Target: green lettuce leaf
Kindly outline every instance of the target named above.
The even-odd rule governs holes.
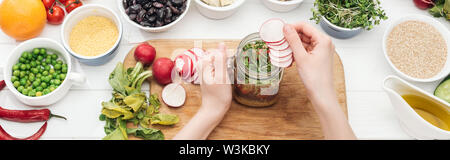
[[[102,102],[103,109],[102,110],[102,114],[109,118],[117,118],[123,115],[123,119],[130,119],[134,117],[133,113],[128,110],[125,109],[120,106],[118,106],[111,102]]]
[[[125,97],[126,98],[122,101],[129,107],[131,107],[134,112],[137,112],[141,107],[144,103],[146,99],[145,93],[141,93],[137,94],[133,94],[129,96]]]
[[[120,130],[121,129],[115,129],[115,130],[103,138],[103,140],[126,140],[123,136]]]
[[[177,115],[167,114],[156,114],[150,117],[151,124],[170,125],[173,125],[179,122],[179,117]]]
[[[124,87],[129,86],[130,82],[127,77],[127,75],[123,67],[123,64],[119,62],[114,70],[110,75],[108,80],[112,88],[116,91],[124,95],[126,95],[126,91]]]
[[[149,128],[128,128],[127,131],[128,134],[132,134],[137,137],[141,138],[145,140],[164,140],[164,136],[162,132],[160,130]]]

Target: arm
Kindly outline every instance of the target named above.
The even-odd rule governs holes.
[[[341,109],[336,96],[333,81],[333,60],[335,49],[330,37],[317,30],[309,24],[301,22],[293,25],[286,25],[284,28],[284,33],[287,41],[293,51],[294,58],[298,72],[306,88],[308,97],[312,103],[320,119],[324,134],[326,139],[356,139],[344,113]]]
[[[207,138],[208,136],[221,121],[229,109],[232,99],[231,86],[229,82],[228,75],[226,71],[227,67],[227,59],[225,46],[223,43],[219,45],[219,50],[208,55],[202,59],[199,66],[201,75],[200,73],[201,84],[202,104],[199,110],[195,115],[182,129],[173,139],[190,139],[203,140]]]

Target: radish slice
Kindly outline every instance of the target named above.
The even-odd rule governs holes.
[[[277,62],[277,61],[271,59],[271,64],[278,67],[284,68],[288,67],[292,64],[293,60],[292,56],[288,61],[281,62]]]
[[[277,18],[272,18],[274,19],[270,19],[263,23],[261,27],[260,28],[259,33],[262,40],[268,43],[277,43],[281,42],[284,38],[283,28],[285,24],[281,19]]]
[[[287,40],[285,39],[284,38],[281,42],[277,43],[267,43],[268,45],[273,46],[279,46],[285,44],[283,43],[287,43]]]
[[[174,107],[180,107],[184,104],[186,97],[186,92],[184,88],[179,84],[175,83],[171,83],[171,84],[166,85],[162,91],[162,98],[164,102],[165,103],[169,106]]]
[[[192,70],[193,66],[192,61],[190,57],[184,54],[180,54],[182,55],[177,56],[174,61],[175,61],[175,65],[176,69],[180,75],[184,79],[188,78]]]
[[[281,58],[286,57],[291,55],[293,51],[292,52],[291,48],[289,48],[287,49],[282,51],[272,50],[274,49],[269,49],[269,54],[275,57],[277,57]]]
[[[191,71],[191,75],[194,75],[195,71],[196,73],[198,62],[198,58],[196,58],[196,56],[189,50],[184,53],[184,54],[188,56],[191,60],[193,64],[193,67]]]
[[[292,58],[292,54],[287,55],[289,56],[282,57],[278,57],[274,56],[271,54],[269,54],[270,60],[273,61],[280,62],[284,62],[288,61]]]
[[[267,45],[269,48],[274,50],[281,51],[285,50],[289,48],[290,48],[288,43],[284,43],[278,46],[275,46],[268,44]]]

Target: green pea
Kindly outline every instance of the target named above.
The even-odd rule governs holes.
[[[34,81],[32,85],[34,86],[32,87],[37,87],[41,84],[39,82],[35,81]]]
[[[44,82],[42,82],[41,85],[42,88],[47,88],[49,86]]]
[[[28,81],[27,79],[26,84],[25,86],[29,86],[33,83],[29,80]]]
[[[47,64],[51,64],[52,60],[50,59],[45,59],[45,61]]]
[[[33,68],[31,69],[32,73],[36,74],[40,71],[36,68]]]
[[[57,70],[60,70],[62,68],[61,64],[57,64],[53,67]]]
[[[42,74],[44,76],[46,76],[50,73],[47,71],[43,71]]]
[[[13,66],[13,71],[19,70],[20,69],[20,65],[16,64]]]
[[[21,55],[21,59],[22,58],[26,59],[28,57],[27,52],[23,52]]]
[[[39,86],[37,88],[36,86],[36,91],[38,91],[39,92],[43,90],[43,87]]]
[[[56,54],[52,54],[51,56],[53,57],[51,58],[55,60],[58,59],[58,55]]]
[[[20,67],[21,70],[26,70],[26,65],[25,64],[21,64]]]
[[[56,72],[52,74],[52,78],[54,79],[58,78],[59,73]]]
[[[19,81],[18,81],[14,82],[14,86],[16,82],[18,82],[20,83],[18,84],[21,85],[25,86],[27,84],[27,80],[25,79],[21,79],[20,82]],[[16,87],[16,86],[15,85],[15,87]]]
[[[43,56],[39,55],[37,58],[38,61],[41,61],[45,58]]]
[[[19,80],[20,79],[16,76],[12,76],[11,78],[11,82],[14,82]]]
[[[33,60],[33,55],[31,53],[27,52],[27,59],[29,60]]]
[[[22,78],[26,76],[26,72],[24,71],[20,71],[19,77]]]
[[[56,88],[55,86],[51,85],[49,88],[50,92],[54,91]]]
[[[26,59],[22,57],[20,57],[19,60],[19,62],[24,63],[25,63]]]
[[[56,63],[62,65],[63,63],[63,61],[61,60],[57,60]]]
[[[20,82],[19,81],[15,81],[13,84],[14,87],[16,88],[20,86]]]
[[[44,67],[45,72],[46,71],[49,71],[51,67],[48,65]]]
[[[30,90],[27,89],[23,89],[21,93],[24,95],[28,95],[28,91]]]
[[[60,80],[64,80],[66,76],[66,74],[60,74],[59,76]]]
[[[53,66],[57,64],[56,60],[51,60],[51,63]]]
[[[38,55],[40,52],[39,48],[35,48],[34,50],[33,48],[33,54],[34,54]]]
[[[54,82],[54,84],[59,86],[61,83],[62,82],[58,79],[55,79]]]
[[[39,78],[38,78],[34,81],[37,82],[40,84],[41,83],[41,79]]]
[[[19,70],[15,70],[14,72],[13,70],[13,76],[17,76],[17,78],[20,74],[20,71]]]
[[[40,61],[36,61],[37,66],[38,65],[41,65],[41,62]]]
[[[41,92],[36,92],[36,97],[42,96],[44,94]]]
[[[47,52],[48,51],[44,48],[41,48],[40,50],[40,54],[46,54]]]
[[[36,95],[36,91],[34,90],[30,91],[28,94],[28,96],[33,97],[37,96]]]
[[[31,65],[30,64],[26,64],[26,68],[28,71],[31,67]]]
[[[36,67],[37,66],[36,61],[31,61],[30,63],[31,67]]]
[[[63,72],[61,73],[67,73],[68,69],[67,67],[62,67],[61,71]]]
[[[49,71],[49,74],[51,74],[55,73],[55,71],[52,67]]]
[[[22,92],[24,88],[23,86],[19,86],[17,89],[17,91]]]
[[[50,90],[48,89],[44,89],[43,92],[44,95],[46,95],[50,93]]]

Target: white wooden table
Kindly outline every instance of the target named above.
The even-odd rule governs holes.
[[[257,31],[262,22],[269,18],[280,17],[291,23],[299,21],[308,21],[312,14],[310,10],[313,6],[314,0],[305,0],[299,8],[287,13],[277,13],[268,9],[258,0],[247,0],[236,14],[224,20],[214,20],[208,19],[201,15],[193,3],[184,19],[167,32],[161,33],[147,33],[134,27],[123,20],[124,28],[124,36],[117,55],[108,63],[101,66],[90,66],[79,64],[80,68],[86,75],[88,79],[87,85],[73,87],[64,99],[49,107],[54,113],[67,116],[69,120],[51,119],[47,130],[42,139],[100,139],[105,135],[103,131],[104,122],[98,120],[101,108],[100,102],[110,99],[112,90],[107,81],[108,76],[118,62],[122,61],[128,51],[140,41],[152,39],[179,39],[183,38],[198,39],[240,39],[249,34]],[[344,65],[347,93],[347,99],[350,124],[359,139],[412,139],[400,127],[388,98],[381,86],[383,79],[388,75],[395,74],[384,58],[381,47],[382,35],[390,22],[406,14],[421,14],[429,16],[428,12],[417,9],[411,0],[381,0],[389,19],[369,32],[364,32],[354,38],[345,40],[333,40]],[[12,135],[19,137],[26,137],[36,132],[43,123],[36,123],[26,124],[6,121],[0,119],[0,125]],[[16,99],[8,89],[4,89],[0,94],[0,106],[16,109],[34,109],[24,105]],[[0,32],[0,57],[7,57],[12,49],[20,43]],[[60,26],[47,25],[40,37],[50,38],[60,42]],[[84,4],[96,3],[104,5],[118,12],[115,0],[84,0]],[[417,84],[431,92],[436,83],[431,84]],[[441,18],[438,20],[450,29],[450,23]],[[6,58],[0,58],[0,67],[5,64]],[[0,79],[4,79],[1,74]]]

